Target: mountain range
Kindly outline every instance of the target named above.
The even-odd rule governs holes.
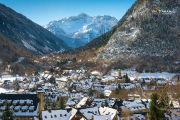
[[[149,68],[153,69],[152,65],[160,65],[164,63],[164,65],[174,65],[175,61],[179,61],[180,57],[179,55],[180,53],[180,20],[179,22],[180,14],[180,5],[179,1],[175,0],[167,0],[163,1],[159,0],[137,0],[127,11],[123,17],[119,21],[110,31],[100,36],[93,40],[89,43],[81,47],[71,50],[66,51],[63,53],[78,56],[83,54],[84,55],[81,59],[83,58],[94,61],[94,60],[99,61],[114,61],[123,60],[123,63],[131,61],[130,62],[136,65],[141,65],[140,67],[149,65]],[[158,7],[163,8],[164,11],[160,10],[152,10],[156,7],[157,9]],[[169,70],[170,67],[164,67],[163,70]],[[140,62],[144,61],[144,64],[140,64]],[[162,65],[159,69],[162,69]]]
[[[137,0],[126,13],[118,23],[116,19],[109,16],[99,16],[91,17],[84,13],[82,13],[77,16],[73,16],[56,21],[52,21],[44,28],[31,21],[24,16],[1,4],[0,5],[0,27],[3,29],[0,29],[0,38],[1,42],[0,49],[7,52],[0,52],[0,54],[4,54],[8,55],[8,50],[11,50],[10,55],[17,56],[13,52],[14,48],[19,47],[19,51],[26,51],[30,53],[35,53],[42,54],[49,53],[53,51],[59,51],[67,50],[63,54],[72,56],[80,56],[82,60],[82,58],[95,59],[99,61],[107,61],[124,59],[129,60],[135,61],[135,57],[139,60],[147,59],[151,61],[158,62],[165,62],[170,65],[169,61],[173,62],[180,58],[179,54],[180,50],[180,40],[179,42],[180,34],[179,30],[180,28],[180,20],[179,22],[180,14],[180,3],[176,0],[168,0],[164,1],[156,0]],[[68,41],[64,41],[56,36],[68,38]],[[154,9],[155,7],[158,8],[158,7],[163,8],[163,11]],[[74,48],[76,49],[70,50],[66,49]],[[1,56],[0,61],[2,61],[2,57]],[[66,44],[67,42],[71,47]],[[10,45],[15,47],[9,47]],[[136,62],[139,64],[139,61]]]
[[[101,16],[96,16],[92,17],[84,13],[82,13],[76,16],[65,17],[59,20],[52,21],[49,23],[44,27],[58,37],[64,40],[64,42],[73,48],[80,47],[78,46],[82,46],[87,43],[88,43],[92,40],[105,33],[109,31],[113,26],[117,24],[118,20],[115,18],[107,15]]]

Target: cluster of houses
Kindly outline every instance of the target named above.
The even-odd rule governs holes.
[[[5,103],[6,98],[11,104],[11,108],[17,116],[21,119],[49,120],[53,119],[60,120],[122,120],[126,118],[125,111],[129,110],[129,118],[133,120],[139,119],[140,120],[144,120],[148,116],[150,100],[148,99],[141,99],[140,95],[132,94],[127,95],[130,99],[124,100],[117,98],[111,98],[110,96],[113,91],[120,86],[122,88],[128,90],[135,88],[139,88],[145,90],[150,86],[151,90],[156,89],[155,84],[161,88],[162,88],[167,84],[173,85],[178,84],[174,81],[168,82],[167,80],[160,78],[142,78],[134,80],[128,83],[125,82],[126,76],[121,74],[121,71],[119,70],[117,75],[106,75],[104,76],[100,73],[96,71],[91,72],[91,75],[85,77],[85,70],[63,70],[61,77],[48,71],[41,73],[37,73],[32,76],[26,76],[22,77],[18,76],[9,76],[5,75],[0,78],[0,86],[3,87],[9,86],[15,84],[14,81],[16,81],[16,85],[20,90],[7,90],[6,94],[0,94],[0,116],[2,113],[2,111],[5,107]],[[67,101],[65,103],[65,109],[49,109],[45,110],[44,106],[46,97],[53,101],[58,101],[58,97],[68,97]],[[97,98],[97,93],[102,92],[106,98],[102,98],[104,99]],[[93,92],[93,96],[89,97],[89,92],[91,89]],[[53,68],[58,70],[60,68]],[[177,104],[176,102],[172,104]]]

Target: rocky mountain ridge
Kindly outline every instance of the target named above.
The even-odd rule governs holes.
[[[54,34],[60,38],[64,40],[64,42],[74,48],[77,47],[81,46],[87,43],[101,35],[109,31],[113,26],[117,24],[117,22],[118,22],[116,18],[106,15],[102,16],[98,16],[92,17],[84,13],[82,13],[76,16],[72,16],[53,21],[48,24],[43,28],[45,28],[50,31]]]

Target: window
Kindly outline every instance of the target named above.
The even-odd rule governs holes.
[[[97,111],[95,111],[95,114],[97,114]]]
[[[51,117],[52,118],[53,118],[52,114]]]
[[[62,114],[60,114],[60,117],[62,117]]]
[[[47,116],[43,116],[46,118],[47,120]]]
[[[55,118],[58,118],[56,117],[58,116],[54,115]]]

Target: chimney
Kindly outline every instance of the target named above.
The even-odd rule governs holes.
[[[44,103],[43,105],[44,101],[44,92],[43,91],[39,91],[38,93],[37,91],[37,96],[40,100],[39,104],[38,113],[39,113],[44,110]]]
[[[94,120],[94,115],[92,113],[91,118],[93,120]]]

